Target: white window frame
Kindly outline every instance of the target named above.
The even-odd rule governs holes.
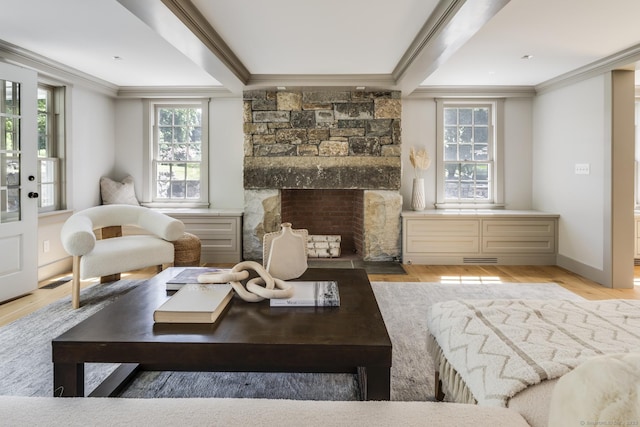
[[[143,167],[144,176],[143,183],[143,199],[140,204],[149,207],[165,208],[177,207],[200,208],[209,206],[208,175],[209,151],[209,99],[152,99],[144,101],[144,132],[145,144],[144,155],[146,160]],[[176,108],[183,107],[202,108],[202,118],[201,129],[202,139],[200,168],[200,199],[181,199],[157,200],[156,195],[156,153],[158,153],[158,133],[156,121],[156,110],[160,107],[169,107]]]
[[[65,123],[66,87],[62,86],[57,86],[44,83],[39,83],[37,88],[49,91],[50,95],[48,103],[49,110],[47,116],[47,155],[41,157],[38,149],[38,169],[37,174],[38,192],[41,194],[38,200],[39,208],[39,213],[42,213],[63,210],[65,207],[64,169],[63,165],[64,161],[66,140]],[[43,186],[53,187],[53,204],[45,206],[41,205],[46,200],[43,189]],[[53,170],[52,178],[47,178],[42,176],[42,169],[47,165]],[[38,108],[38,115],[41,113]]]
[[[436,209],[492,209],[504,207],[504,188],[503,149],[504,139],[503,135],[504,99],[436,99],[436,185]],[[445,199],[445,177],[444,156],[445,152],[444,129],[444,107],[484,107],[489,106],[491,112],[490,119],[489,152],[489,163],[491,163],[490,192],[491,196],[489,201],[479,201],[465,200],[451,201]]]

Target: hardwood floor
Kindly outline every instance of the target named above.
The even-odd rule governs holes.
[[[635,267],[636,286],[632,289],[610,289],[556,266],[472,266],[404,265],[407,275],[369,275],[370,281],[399,282],[434,282],[455,284],[465,282],[493,283],[497,282],[514,283],[539,283],[554,282],[579,295],[589,300],[608,299],[640,299],[640,267]],[[64,275],[41,282],[38,289],[27,295],[17,299],[0,304],[0,326],[7,324],[15,320],[70,294],[72,284],[68,282],[54,288],[48,289],[43,287],[57,280]],[[155,274],[155,267],[122,274],[122,278],[135,279],[150,277]],[[83,288],[94,284],[98,281],[82,281]]]
[[[640,299],[640,267],[635,267],[636,286],[631,289],[611,289],[557,266],[495,266],[475,265],[453,266],[429,265],[403,265],[407,275],[393,275],[389,276],[379,275],[369,275],[371,281],[396,281],[435,282],[456,284],[462,282],[466,283],[476,281],[480,283],[502,282],[507,283],[544,283],[553,282],[587,299],[593,300],[606,299]]]

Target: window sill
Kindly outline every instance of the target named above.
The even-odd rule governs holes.
[[[141,202],[140,204],[145,207],[152,208],[196,208],[200,209],[205,208],[205,209],[209,207],[209,203],[201,202]]]
[[[436,203],[435,208],[439,210],[485,210],[504,209],[506,205],[502,204],[475,204],[453,203]]]
[[[69,209],[64,209],[62,210],[56,210],[39,212],[38,215],[39,218],[55,216],[62,215],[69,215],[73,214],[74,211]]]

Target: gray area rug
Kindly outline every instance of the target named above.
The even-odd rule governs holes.
[[[447,284],[404,282],[374,282],[372,285],[393,344],[393,362],[391,384],[391,400],[418,401],[433,400],[434,388],[433,363],[426,351],[426,309],[432,303],[453,299],[569,299],[578,300],[583,299],[555,284]],[[78,310],[71,310],[70,298],[65,298],[1,328],[0,333],[0,395],[51,396],[52,390],[51,339],[57,336],[138,285],[144,285],[142,281],[123,280],[110,284],[93,286],[82,291],[83,306]],[[358,400],[360,393],[356,377],[350,374],[221,373],[180,372],[143,372],[136,377],[121,396],[126,397],[229,397],[274,398],[317,400]],[[86,364],[86,392],[90,391],[117,366],[112,364]]]

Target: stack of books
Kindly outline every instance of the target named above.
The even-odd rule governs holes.
[[[154,312],[154,321],[160,323],[213,323],[218,319],[233,297],[233,289],[230,284],[218,284],[214,285],[208,284],[186,284],[157,309]]]

